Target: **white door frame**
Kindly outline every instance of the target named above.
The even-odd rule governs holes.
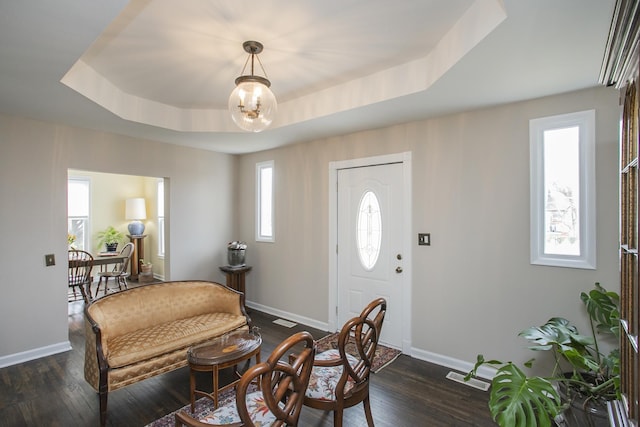
[[[370,166],[392,163],[402,163],[403,169],[404,202],[403,211],[403,246],[402,253],[404,258],[403,262],[402,309],[402,352],[410,355],[412,330],[411,324],[412,314],[411,298],[412,292],[412,171],[411,152],[400,153],[348,160],[329,162],[329,247],[329,278],[328,325],[330,331],[335,331],[342,326],[337,324],[337,288],[338,284],[337,273],[337,219],[338,195],[337,190],[339,169]]]

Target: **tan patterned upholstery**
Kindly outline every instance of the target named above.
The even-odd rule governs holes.
[[[109,364],[112,368],[119,368],[138,363],[159,356],[166,354],[177,348],[186,348],[194,343],[203,341],[241,327],[246,324],[246,319],[242,316],[233,315],[229,313],[208,313],[184,319],[174,320],[128,333],[120,336],[113,337],[109,343],[109,353],[107,357]]]
[[[150,377],[174,370],[186,365],[186,351],[190,346],[201,343],[236,329],[248,328],[250,320],[244,309],[244,295],[218,283],[199,281],[182,281],[147,285],[108,295],[93,302],[85,307],[86,342],[85,347],[85,378],[100,394],[101,425],[106,422],[107,393]]]

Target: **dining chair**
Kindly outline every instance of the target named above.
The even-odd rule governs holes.
[[[290,336],[278,345],[265,362],[259,363],[247,369],[236,386],[235,398],[229,404],[219,407],[212,413],[199,420],[192,417],[187,413],[179,411],[175,414],[176,427],[187,426],[192,427],[233,425],[238,427],[243,426],[251,427],[262,426],[296,426],[302,409],[305,391],[308,385],[316,349],[315,341],[309,332],[303,331]],[[286,356],[294,349],[298,350],[296,356],[287,361]]]
[[[380,335],[383,321],[386,313],[386,299],[378,298],[367,305],[360,315],[351,319],[344,324],[338,336],[337,349],[330,349],[317,354],[314,361],[314,365],[304,401],[304,405],[312,408],[334,412],[334,427],[341,427],[343,423],[343,415],[344,409],[363,403],[368,426],[374,426],[369,397],[369,386],[371,369]]]
[[[108,291],[108,283],[110,278],[114,279],[118,286],[118,290],[128,289],[128,286],[126,278],[131,274],[128,270],[130,262],[129,262],[134,249],[134,244],[129,241],[122,249],[119,254],[121,260],[115,263],[111,271],[101,272],[97,274],[100,276],[95,295],[97,297],[102,283],[104,279],[104,295],[107,295]]]
[[[77,292],[79,290],[83,300],[88,304],[91,299],[91,292],[90,287],[94,278],[91,275],[93,264],[93,256],[88,252],[81,250],[72,249],[68,251],[68,281],[69,293],[68,298],[70,302],[79,300]]]

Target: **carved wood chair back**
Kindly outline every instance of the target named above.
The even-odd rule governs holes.
[[[368,426],[374,427],[369,398],[369,379],[386,311],[386,299],[378,298],[367,305],[360,315],[351,319],[345,323],[338,336],[337,349],[331,349],[318,354],[315,359],[312,373],[304,404],[313,408],[334,412],[334,427],[341,427],[344,409],[363,403]]]

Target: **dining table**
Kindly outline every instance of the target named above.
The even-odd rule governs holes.
[[[94,256],[93,266],[100,266],[100,271],[106,271],[106,266],[110,264],[116,264],[121,262],[127,259],[127,257],[122,255],[118,252],[114,255],[107,255],[104,253],[100,253]]]
[[[93,266],[100,266],[100,271],[106,271],[106,266],[110,264],[115,264],[119,263],[123,261],[128,257],[122,256],[118,251],[112,255],[107,255],[103,252],[93,256]],[[75,265],[73,264],[79,261],[70,259],[69,262],[69,266],[72,267]]]

